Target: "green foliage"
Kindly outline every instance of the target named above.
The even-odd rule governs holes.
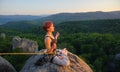
[[[83,21],[76,21],[64,22],[55,26],[56,27],[56,31],[59,31],[61,35],[60,36],[58,39],[58,45],[57,43],[58,48],[67,48],[67,50],[71,52],[76,54],[86,61],[91,67],[94,71],[95,72],[109,72],[109,67],[111,63],[115,64],[117,65],[115,70],[113,71],[115,72],[119,72],[120,70],[120,62],[115,60],[115,55],[119,53],[120,53],[120,19],[115,19],[113,20],[101,20]],[[13,51],[12,50],[12,37],[17,35],[23,38],[31,39],[32,40],[37,41],[37,42],[39,46],[39,50],[43,49],[44,47],[44,37],[45,33],[42,28],[42,26],[38,27],[39,26],[31,28],[25,28],[29,30],[24,31],[26,32],[19,30],[13,30],[5,28],[0,28],[0,32],[2,32],[6,33],[7,36],[6,39],[0,39],[0,52],[21,52],[21,49],[17,49]],[[20,71],[23,66],[25,62],[30,56],[20,56],[16,55],[14,56],[2,56],[5,58],[9,61],[10,61],[17,71]],[[35,22],[31,23],[29,24],[35,24],[33,23]]]
[[[81,21],[74,21],[64,22],[57,25],[56,26],[56,30],[63,33],[77,33],[81,32],[88,33],[94,32],[101,33],[120,33],[120,19],[113,19],[109,20],[95,20]]]
[[[99,57],[100,58],[97,58],[94,62],[93,66],[95,67],[96,71],[97,72],[103,72],[102,69],[104,60],[103,62],[103,58]]]
[[[68,43],[60,43],[62,44],[58,44],[58,48],[61,49],[65,48],[69,51],[73,53],[76,53],[74,47]]]
[[[25,32],[29,32],[28,28],[29,29],[34,28],[38,26],[37,24],[36,26],[37,22],[31,21],[19,21],[15,22],[8,22],[7,24],[3,25],[0,26],[4,28],[14,29],[18,31]]]
[[[107,72],[104,70],[108,69],[106,70],[110,69],[103,64],[110,65],[109,64],[109,63],[114,62],[114,56],[119,53],[120,53],[120,42],[119,44],[120,40],[119,42],[120,39],[115,37],[117,36],[116,35],[116,34],[113,34],[108,33],[104,34],[94,33],[77,33],[75,34],[63,35],[60,39],[59,41],[60,45],[65,47],[65,45],[68,50],[70,45],[71,46],[72,46],[74,50],[71,50],[71,52],[73,52],[78,55],[79,55],[92,67],[95,72]],[[120,34],[117,34],[118,36],[120,36]],[[108,63],[106,64],[106,62],[110,62]]]
[[[3,54],[2,58],[3,57],[9,61],[15,68],[18,72],[21,70],[24,65],[26,61],[30,56],[31,55],[8,55],[4,56]],[[10,37],[8,36],[4,39],[0,38],[0,53],[5,52],[3,53],[14,52],[21,52],[19,53],[23,52],[22,48],[17,48],[13,50],[12,49],[12,38],[14,37]],[[21,34],[20,37],[29,38],[27,39],[32,39],[38,42],[39,47],[39,51],[41,49],[43,49],[43,47],[44,47],[42,42],[42,38],[35,35],[29,34]]]
[[[12,43],[9,41],[11,40],[10,37],[8,37],[5,39],[0,38],[0,52],[3,52],[1,53],[6,52],[11,52],[12,50]]]
[[[31,55],[11,55],[7,56],[2,56],[9,61],[15,68],[17,71],[18,72],[21,70],[24,65],[26,61],[30,56]]]
[[[14,52],[16,53],[17,51],[17,53],[21,52],[19,53],[23,52],[23,49],[21,48],[17,48],[11,51]]]

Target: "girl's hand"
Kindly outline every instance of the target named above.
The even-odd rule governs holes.
[[[57,31],[55,38],[57,39],[59,37],[60,33],[58,32]]]

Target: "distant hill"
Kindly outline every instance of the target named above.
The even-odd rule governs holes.
[[[25,32],[30,30],[31,29],[36,27],[37,29],[38,23],[35,21],[18,21],[16,22],[9,22],[5,24],[1,25],[0,26],[2,28],[13,29],[19,31]]]
[[[50,15],[43,15],[39,16],[27,15],[0,15],[0,25],[3,24],[7,24],[5,23],[9,22],[13,21],[11,22],[16,21],[22,21],[25,20],[23,21],[27,20],[30,21],[28,20],[32,21],[31,20],[41,23],[43,23],[45,21],[51,20],[52,21],[56,24],[67,21],[74,21],[87,20],[91,20],[106,19],[120,19],[120,11],[105,12],[99,11],[95,11],[97,12],[89,12],[75,13],[61,13]]]
[[[41,16],[43,15],[39,16],[27,15],[0,15],[0,25],[4,24],[11,21],[16,21],[29,20],[34,20],[45,16],[46,15]]]
[[[55,31],[58,31],[62,33],[80,33],[78,32],[89,33],[95,32],[102,33],[120,33],[120,19],[104,19],[102,20],[92,20],[76,21],[68,21],[60,23],[56,25],[55,26]],[[39,33],[43,34],[44,32],[42,26],[39,25],[40,23],[36,21],[22,21],[18,22],[8,22],[7,24],[1,25],[0,26],[3,30],[5,28],[10,29],[14,29],[21,32],[25,32],[36,33],[36,34]]]
[[[95,33],[93,32],[102,33],[120,33],[120,19],[105,19],[107,20],[103,19],[105,20],[93,20],[79,21],[70,21],[61,23],[55,26],[57,32],[58,31],[62,33],[67,33],[65,34],[70,33],[68,34],[73,33],[80,33],[78,32],[87,33]]]
[[[39,18],[33,16],[33,18],[29,16],[28,17],[26,16],[22,16],[18,18],[19,20],[19,18],[24,19],[26,18],[31,19],[37,18],[38,19],[32,20],[17,21],[9,22],[5,23],[7,24],[0,25],[0,27],[4,28],[13,29],[24,32],[27,31],[31,31],[29,30],[36,31],[40,31],[39,26],[43,24],[44,21],[50,20],[54,22],[57,28],[55,29],[59,29],[60,26],[60,32],[62,27],[62,31],[69,31],[67,30],[72,31],[70,30],[69,30],[71,27],[74,28],[73,32],[99,32],[112,32],[112,31],[116,33],[117,32],[119,32],[120,34],[119,30],[120,26],[119,27],[120,23],[120,11],[107,12],[103,12],[97,11],[99,12],[94,12],[78,13],[61,13],[48,16],[45,17],[41,17]],[[12,17],[15,18],[15,16]],[[8,19],[9,21],[9,16]],[[1,23],[1,18],[0,21]],[[68,28],[63,28],[66,27]],[[17,18],[15,19],[17,20]],[[70,28],[69,27],[70,24]],[[31,29],[35,29],[33,30]],[[107,30],[108,28],[108,31]],[[111,31],[110,30],[111,28]]]
[[[45,17],[43,17],[41,18],[37,20],[43,22],[49,20],[50,20],[57,24],[65,21],[74,21],[87,20],[92,20],[105,19],[120,19],[120,11],[105,12],[104,12],[99,11],[95,12],[90,12],[76,13],[63,13],[55,14]]]

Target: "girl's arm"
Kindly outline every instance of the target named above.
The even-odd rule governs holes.
[[[57,31],[55,38],[57,39],[59,37],[60,33],[58,32]]]

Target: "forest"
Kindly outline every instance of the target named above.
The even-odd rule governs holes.
[[[58,48],[64,49],[62,48],[67,48],[67,50],[77,55],[81,58],[92,68],[94,72],[111,72],[109,71],[116,72],[120,72],[120,58],[118,59],[116,59],[116,55],[119,54],[120,54],[120,19],[108,19],[104,20],[94,20],[76,21],[71,21],[63,22],[59,24],[55,25],[55,34],[57,31],[60,32],[60,36],[58,39]],[[12,38],[15,36],[19,36],[23,38],[31,39],[32,40],[37,41],[37,42],[39,46],[39,50],[44,49],[44,45],[43,41],[44,41],[45,32],[44,32],[41,24],[40,24],[37,26],[30,26],[32,27],[27,29],[23,28],[26,27],[24,23],[24,27],[20,26],[22,27],[18,29],[13,29],[18,27],[9,27],[12,25],[7,26],[6,28],[2,26],[0,28],[0,33],[4,33],[6,34],[6,38],[4,40],[1,36],[0,41],[0,52],[19,52],[22,50],[12,50]],[[6,59],[14,66],[17,71],[20,71],[23,66],[25,63],[25,61],[32,55],[15,55],[13,56],[9,55],[3,56],[5,55],[1,56],[4,57]],[[19,23],[18,23],[19,25],[21,24]]]

